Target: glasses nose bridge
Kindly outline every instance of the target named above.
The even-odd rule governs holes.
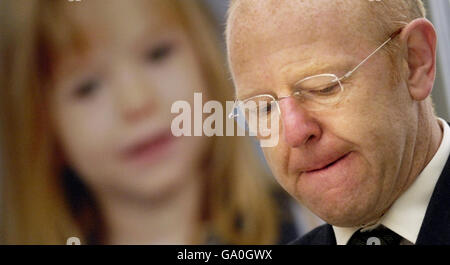
[[[281,118],[282,112],[281,114],[281,110],[280,103],[281,101],[286,99],[292,97],[296,100],[300,99],[296,97],[300,96],[298,91],[293,91],[295,92],[291,92],[289,95],[279,96],[275,99],[275,101]]]

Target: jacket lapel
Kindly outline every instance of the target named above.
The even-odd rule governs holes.
[[[332,226],[328,224],[324,224],[314,229],[305,235],[289,243],[289,245],[336,245],[336,240]]]

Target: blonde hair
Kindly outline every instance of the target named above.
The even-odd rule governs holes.
[[[0,60],[2,64],[0,70],[0,98],[2,126],[1,144],[4,150],[4,170],[1,197],[2,207],[0,240],[4,243],[64,244],[69,237],[78,236],[85,243],[89,233],[101,227],[101,220],[95,214],[94,206],[87,197],[84,206],[88,208],[87,214],[75,211],[73,203],[69,198],[62,175],[64,165],[60,158],[58,146],[51,130],[46,102],[46,83],[52,71],[57,45],[63,37],[82,49],[84,40],[81,35],[60,12],[56,12],[57,8],[66,2],[15,0],[2,2],[0,21]],[[205,223],[222,242],[233,244],[268,244],[276,242],[278,234],[278,217],[273,199],[269,194],[271,182],[266,178],[257,158],[251,155],[254,151],[248,140],[241,137],[214,137],[207,162],[205,185]],[[210,19],[203,7],[197,1],[167,0],[183,20],[183,24],[189,32],[198,55],[213,98],[223,103],[233,97],[233,90],[226,74],[225,62]],[[80,188],[80,194],[88,196],[88,190]]]

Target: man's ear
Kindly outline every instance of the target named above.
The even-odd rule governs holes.
[[[436,45],[437,39],[435,30],[431,22],[424,18],[420,18],[414,20],[404,27],[401,34],[401,39],[405,42],[407,51],[407,61],[409,73],[407,81],[410,95],[414,100],[421,101],[425,99],[430,95],[434,82],[436,70]]]

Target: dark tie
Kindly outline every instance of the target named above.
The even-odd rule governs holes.
[[[385,227],[381,225],[380,226],[370,231],[361,232],[361,229],[354,233],[346,245],[400,245],[400,243],[403,238],[397,234]]]

